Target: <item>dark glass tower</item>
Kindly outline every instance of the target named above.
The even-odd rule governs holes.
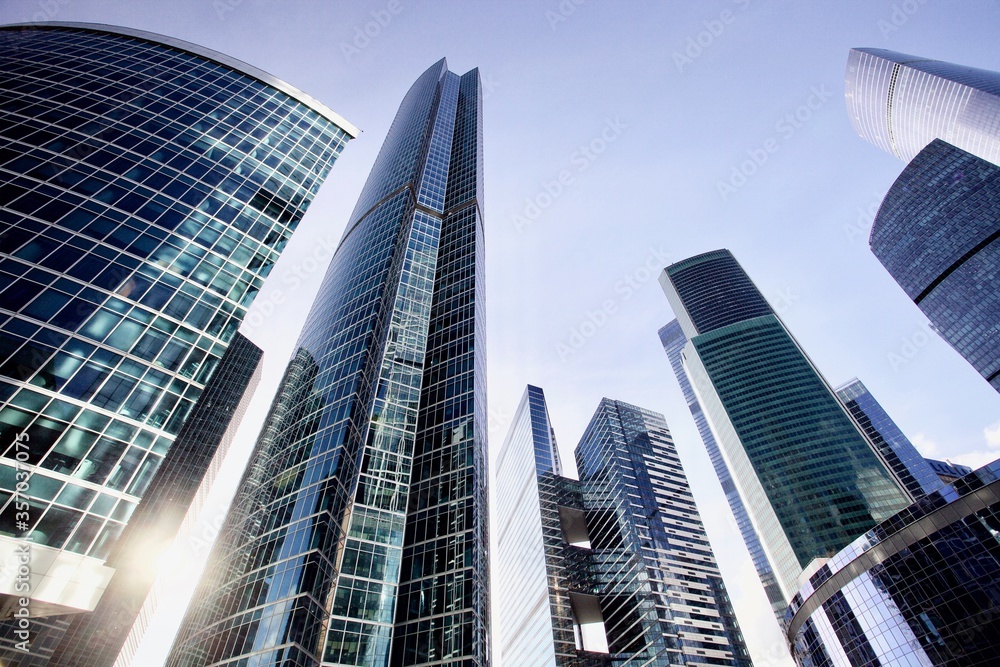
[[[219,665],[249,660],[256,665],[415,665],[419,664],[486,665],[489,661],[487,488],[482,196],[482,102],[478,70],[458,77],[442,60],[423,73],[405,96],[313,305],[201,584],[171,654],[169,665]]]
[[[855,378],[836,389],[836,394],[859,426],[878,451],[899,483],[904,487],[913,499],[918,499],[940,488],[943,483],[927,460],[923,458],[863,383]]]
[[[658,331],[662,344],[714,468],[748,550],[769,602],[778,620],[783,619],[787,606],[763,547],[754,529],[749,516],[706,418],[683,367],[681,353],[687,341],[678,321],[673,320]]]
[[[1000,167],[940,140],[934,140],[909,163],[886,195],[875,218],[870,240],[872,251],[894,279],[928,318],[938,333],[976,369],[996,390],[1000,392],[1000,291],[997,287],[997,274],[1000,269]]]
[[[604,398],[576,452],[582,480],[563,478],[543,390],[529,384],[497,460],[496,494],[498,530],[497,549],[497,638],[505,664],[521,667],[590,667],[643,664],[660,666],[669,664],[751,666],[747,650],[676,451],[662,415]]]
[[[603,398],[575,450],[593,562],[593,575],[598,590],[612,664],[687,665],[716,664],[750,667],[750,659],[667,425],[662,415],[617,400]]]
[[[5,47],[0,54],[0,502],[0,560],[6,561],[25,537],[32,543],[32,615],[40,616],[93,610],[114,572],[105,562],[226,350],[257,292],[347,140],[358,131],[322,104],[268,74],[216,52],[158,35],[116,27],[80,24],[33,24],[1,28]],[[0,602],[19,599],[11,579],[0,581]],[[27,521],[17,514],[18,499],[27,504]],[[19,452],[15,440],[22,433],[29,444]],[[16,477],[19,466],[31,472],[27,479]],[[184,470],[198,480],[205,470]]]
[[[828,558],[877,523],[905,506],[909,499],[835,395],[728,250],[720,250],[699,255],[666,267],[660,281],[688,341],[681,352],[684,369],[721,449],[731,475],[786,601],[797,591],[799,575],[817,559]]]

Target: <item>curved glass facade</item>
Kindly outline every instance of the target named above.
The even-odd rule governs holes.
[[[908,162],[934,139],[942,139],[984,159],[1000,165],[1000,73],[917,57],[882,49],[851,49],[848,60],[845,89],[848,114],[857,134],[884,150]]]
[[[800,574],[814,559],[831,556],[857,536],[908,504],[909,499],[825,381],[729,251],[712,251],[666,267],[660,281],[689,342],[681,351],[682,362],[704,413],[711,425],[737,489],[786,600],[794,594]],[[727,312],[712,314],[704,293],[728,294],[714,302]],[[689,300],[695,309],[693,317],[687,311]],[[746,306],[733,306],[746,298]]]
[[[1000,641],[1000,463],[996,461],[931,494],[866,533],[823,565],[797,593],[787,613],[789,641],[798,664],[807,667],[872,667],[892,665],[977,667],[996,664]]]
[[[1000,294],[995,288],[997,271],[1000,267],[1000,167],[940,140],[935,140],[910,162],[887,193],[875,218],[870,240],[872,251],[890,274],[929,319],[938,333],[948,342],[996,389],[1000,391]]]
[[[93,608],[110,574],[100,567],[145,491],[270,270],[339,153],[356,130],[320,105],[302,102],[303,94],[225,56],[171,39],[105,25],[38,25],[3,28],[6,47],[0,55],[0,455],[0,535],[32,539],[39,569],[57,549],[51,566],[90,568],[86,594],[60,586],[57,570],[43,571],[33,593],[35,614]],[[28,522],[15,518],[15,469],[27,464]],[[19,434],[27,434],[27,460],[14,442]]]
[[[324,279],[203,579],[174,647],[168,664],[345,665],[487,664],[489,659],[484,302],[483,272],[481,88],[477,69],[458,77],[441,61],[422,74],[405,96]]]

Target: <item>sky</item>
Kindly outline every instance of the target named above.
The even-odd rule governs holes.
[[[107,23],[157,32],[215,49],[273,74],[328,105],[364,131],[348,144],[254,305],[241,331],[265,350],[265,376],[213,498],[224,506],[251,447],[324,271],[402,97],[419,74],[444,55],[457,74],[478,66],[484,85],[489,410],[491,454],[496,454],[527,382],[544,387],[563,459],[572,474],[572,451],[602,396],[618,399],[666,414],[756,666],[792,665],[656,332],[673,317],[656,279],[664,265],[710,250],[730,248],[831,385],[859,377],[924,455],[977,466],[1000,457],[1000,397],[958,354],[927,328],[927,321],[873,256],[866,244],[874,212],[905,164],[854,135],[843,99],[847,53],[851,47],[879,47],[987,69],[1000,69],[1000,2],[991,0],[841,0],[835,3],[781,0],[671,0],[667,2],[387,0],[344,2],[253,0],[6,0],[0,4],[0,23],[52,20]],[[188,587],[223,511],[207,511],[207,526],[165,562]],[[169,601],[137,665],[159,665],[181,602]]]

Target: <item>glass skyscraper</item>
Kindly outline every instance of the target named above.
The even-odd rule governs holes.
[[[482,94],[477,69],[458,77],[442,59],[421,75],[404,98],[322,284],[193,602],[167,664],[190,665],[485,665],[490,661],[489,618],[482,174]]]
[[[913,499],[918,499],[940,488],[943,483],[929,463],[916,449],[861,381],[855,378],[836,389],[836,394],[859,426],[878,451],[899,483],[904,487]]]
[[[769,602],[778,620],[783,618],[787,605],[765,553],[717,443],[683,367],[681,352],[688,341],[676,318],[660,329],[658,333],[672,369],[678,382],[731,509]]]
[[[719,249],[668,266],[659,279],[688,342],[681,351],[683,365],[786,601],[798,590],[799,576],[817,559],[828,558],[870,528],[908,504],[910,500],[824,380],[729,251]]]
[[[994,164],[1000,164],[1000,73],[880,49],[857,48],[851,50],[848,59],[846,79],[846,98],[849,117],[856,132],[880,148],[906,161],[911,160],[934,139],[941,139]]]
[[[115,574],[94,612],[69,616],[70,626],[49,663],[51,667],[85,665],[93,667],[127,664],[135,647],[126,641],[132,634],[134,643],[141,639],[148,621],[146,616],[155,612],[155,596],[149,594],[158,573],[155,564],[165,553],[184,522],[195,520],[214,481],[262,374],[262,351],[238,332],[230,343],[217,368],[178,434],[160,469],[108,558],[107,565],[115,569]]]
[[[996,390],[1000,392],[1000,293],[995,276],[1000,268],[1000,167],[941,140],[934,140],[909,163],[887,193],[875,218],[870,240],[872,251],[906,293],[929,319],[937,333],[968,361]]]
[[[93,610],[114,572],[105,562],[228,346],[248,308],[337,156],[357,130],[328,108],[268,74],[226,56],[179,40],[129,29],[87,24],[35,24],[2,27],[5,47],[0,54],[0,532],[0,561],[16,564],[16,551],[27,539],[31,544],[31,614],[42,616]],[[0,580],[0,600],[7,607],[20,598],[11,575]]]
[[[787,637],[797,664],[810,667],[879,667],[885,665],[916,667],[984,667],[997,664],[1000,642],[1000,463],[996,461],[934,492],[860,536],[811,575],[796,594],[787,612]]]
[[[729,665],[750,667],[750,659],[673,442],[662,415],[618,401],[603,399],[576,450],[580,481],[561,476],[558,453],[542,389],[528,385],[497,461],[497,638],[505,664],[522,667],[644,664]]]

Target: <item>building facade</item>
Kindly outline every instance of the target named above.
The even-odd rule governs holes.
[[[664,416],[629,404],[605,398],[601,401],[575,452],[597,587],[612,664],[726,664],[750,667],[750,658]]]
[[[195,524],[262,374],[262,351],[238,332],[233,338],[213,375],[166,455],[162,469],[153,481],[108,558],[107,565],[116,572],[93,612],[70,616],[70,625],[49,663],[52,667],[82,665],[127,667],[153,613],[159,596],[167,592],[161,588],[153,591],[158,572],[156,565],[178,535],[183,523]]]
[[[798,590],[798,578],[815,559],[830,557],[854,539],[908,504],[910,500],[833,392],[729,251],[722,249],[693,257],[665,268],[660,281],[688,342],[681,351],[682,364],[721,450],[734,483],[786,601]]]
[[[996,664],[1000,639],[1000,460],[984,467],[932,493],[870,530],[828,561],[806,581],[787,611],[787,637],[797,663],[804,667],[874,667],[884,665],[977,667]]]
[[[950,484],[960,478],[972,472],[971,468],[967,466],[959,464],[955,464],[949,461],[943,461],[931,459],[926,459],[928,463],[937,475],[943,484]]]
[[[848,114],[856,132],[871,143],[905,161],[910,161],[934,139],[940,139],[983,159],[1000,165],[1000,73],[874,48],[851,49],[848,59],[846,79],[846,98]]]
[[[658,334],[681,390],[723,490],[772,609],[777,619],[783,619],[787,606],[763,547],[757,535],[721,452],[683,367],[681,352],[688,341],[676,318],[659,330]]]
[[[603,665],[611,664],[602,636],[592,642],[585,626],[603,623],[593,570],[579,481],[563,477],[555,437],[542,388],[529,385],[515,414],[509,433],[496,459],[495,496],[497,538],[494,565],[498,584],[495,596],[495,642],[505,664],[525,667]]]
[[[0,62],[0,348],[0,561],[10,564],[20,543],[31,540],[31,615],[43,616],[94,610],[114,571],[105,563],[226,350],[250,304],[339,153],[358,130],[322,104],[268,74],[219,53],[170,38],[124,28],[86,24],[35,24],[0,28],[5,43]],[[15,579],[0,577],[0,603],[17,604]]]
[[[710,545],[663,416],[619,401],[603,399],[576,451],[580,481],[561,475],[558,451],[542,389],[528,385],[496,463],[497,549],[497,640],[505,665],[586,667],[641,664],[727,665],[749,667],[750,659]]]
[[[913,499],[918,499],[940,488],[943,483],[931,465],[916,449],[861,381],[855,378],[836,389],[837,396],[887,464],[894,477],[907,491]]]
[[[489,618],[482,180],[482,95],[477,69],[458,77],[441,60],[421,75],[405,96],[322,283],[203,578],[171,653],[169,665],[217,665],[249,660],[258,665],[348,665],[489,664]]]
[[[870,239],[872,251],[889,273],[928,318],[936,332],[972,365],[996,390],[1000,391],[1000,292],[996,287],[995,275],[1000,265],[1000,167],[940,140],[934,140],[909,163],[887,193],[876,215]]]

